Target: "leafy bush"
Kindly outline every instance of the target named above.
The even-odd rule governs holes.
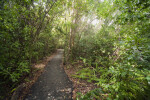
[[[107,99],[118,100],[146,100],[150,99],[150,79],[149,81],[150,73],[150,42],[149,35],[150,30],[149,16],[148,12],[150,8],[146,5],[150,4],[148,0],[144,1],[132,0],[117,0],[112,3],[111,1],[106,1],[99,5],[108,4],[107,6],[102,8],[102,6],[97,7],[97,13],[99,17],[105,18],[104,24],[98,33],[94,34],[88,34],[82,37],[79,44],[73,48],[73,56],[76,60],[81,58],[85,66],[78,72],[73,76],[78,78],[85,79],[90,82],[93,82],[102,88],[105,93],[109,94]],[[80,99],[87,98],[91,98],[91,95],[87,95],[90,93],[88,93]],[[105,12],[98,10],[101,9],[105,11]],[[110,8],[106,7],[110,4]],[[110,24],[111,20],[113,22]]]
[[[48,16],[49,12],[46,11],[45,13],[43,2],[38,4],[40,5],[35,5],[35,3],[39,3],[36,0],[20,0],[22,1],[15,0],[11,0],[5,1],[7,0],[1,0],[0,3],[0,55],[0,77],[1,75],[0,82],[0,99],[2,99],[7,95],[12,94],[11,90],[15,90],[13,89],[17,87],[17,85],[24,81],[25,76],[26,76],[30,73],[31,65],[31,64],[36,62],[39,60],[55,51],[57,44],[55,40],[56,37],[52,34],[51,29],[52,31],[52,26],[50,22],[48,17],[43,14],[47,14]],[[47,7],[50,11],[52,9],[48,6],[52,6],[52,2],[49,2]],[[47,1],[42,1],[45,2]]]

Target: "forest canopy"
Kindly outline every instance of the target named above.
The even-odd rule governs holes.
[[[84,100],[104,99],[117,100],[146,100],[150,99],[150,28],[150,0],[1,0],[0,3],[0,99],[3,99],[7,96],[13,93],[14,89],[31,73],[32,65],[45,57],[52,54],[56,49],[60,48],[64,49],[64,64],[68,65],[70,64],[74,65],[74,63],[82,62],[80,71],[76,73],[75,78],[79,78],[95,84],[100,87],[84,95],[79,96],[79,99]]]

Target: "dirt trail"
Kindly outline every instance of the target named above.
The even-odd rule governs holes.
[[[63,50],[59,49],[57,55],[49,62],[45,68],[45,72],[42,73],[42,74],[32,87],[30,90],[29,94],[28,94],[24,100],[73,100],[71,99],[72,97],[72,82],[70,81],[63,68],[61,65],[62,64],[62,60]]]

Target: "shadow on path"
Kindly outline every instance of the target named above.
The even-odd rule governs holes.
[[[61,68],[62,60],[63,51],[64,50],[60,49],[57,51],[57,55],[49,62],[45,68],[45,70],[39,78],[35,83],[30,90],[29,94],[28,94],[24,100],[73,100],[71,99],[72,97],[72,83],[69,79],[64,70],[62,66]]]

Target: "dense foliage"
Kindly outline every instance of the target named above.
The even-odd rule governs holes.
[[[15,89],[24,79],[30,72],[32,64],[55,51],[56,48],[64,48],[64,63],[67,64],[82,61],[81,70],[74,75],[74,77],[80,78],[96,84],[99,88],[91,91],[85,95],[79,94],[80,99],[87,100],[95,99],[128,100],[128,99],[135,100],[146,100],[150,99],[150,28],[150,0],[1,0],[0,3],[0,78],[0,99],[3,99],[6,94],[12,93]]]
[[[59,14],[61,5],[58,4],[61,2],[45,1],[40,2],[37,0],[1,0],[0,3],[0,78],[0,99],[1,99],[7,94],[9,94],[14,91],[17,85],[24,80],[25,76],[29,73],[31,68],[31,64],[36,62],[46,56],[47,56],[53,52],[54,52],[57,46],[58,42],[57,43],[58,37],[58,33],[57,33],[53,30],[51,30],[55,28],[55,20],[57,20],[57,15]]]
[[[89,82],[93,82],[97,85],[102,88],[103,93],[101,92],[97,92],[96,93],[97,89],[92,91],[80,99],[88,100],[95,99],[93,98],[99,99],[103,97],[103,99],[107,99],[128,100],[128,99],[135,100],[146,100],[150,99],[150,52],[150,17],[149,13],[150,9],[150,2],[147,0],[144,1],[140,0],[118,0],[112,1],[106,0],[103,2],[98,2],[90,0],[88,3],[93,3],[92,8],[91,6],[92,11],[96,13],[97,19],[99,19],[103,22],[100,29],[95,32],[94,25],[88,23],[88,25],[86,29],[80,33],[78,30],[78,35],[82,34],[80,38],[76,35],[76,40],[74,44],[71,48],[71,53],[70,57],[74,63],[78,60],[82,60],[83,62],[82,69],[73,76],[75,77],[85,79]],[[77,24],[76,29],[81,26]],[[104,94],[103,96],[98,93]],[[75,25],[76,23],[71,22]],[[73,8],[77,10],[77,8]],[[80,13],[83,14],[83,12]]]

